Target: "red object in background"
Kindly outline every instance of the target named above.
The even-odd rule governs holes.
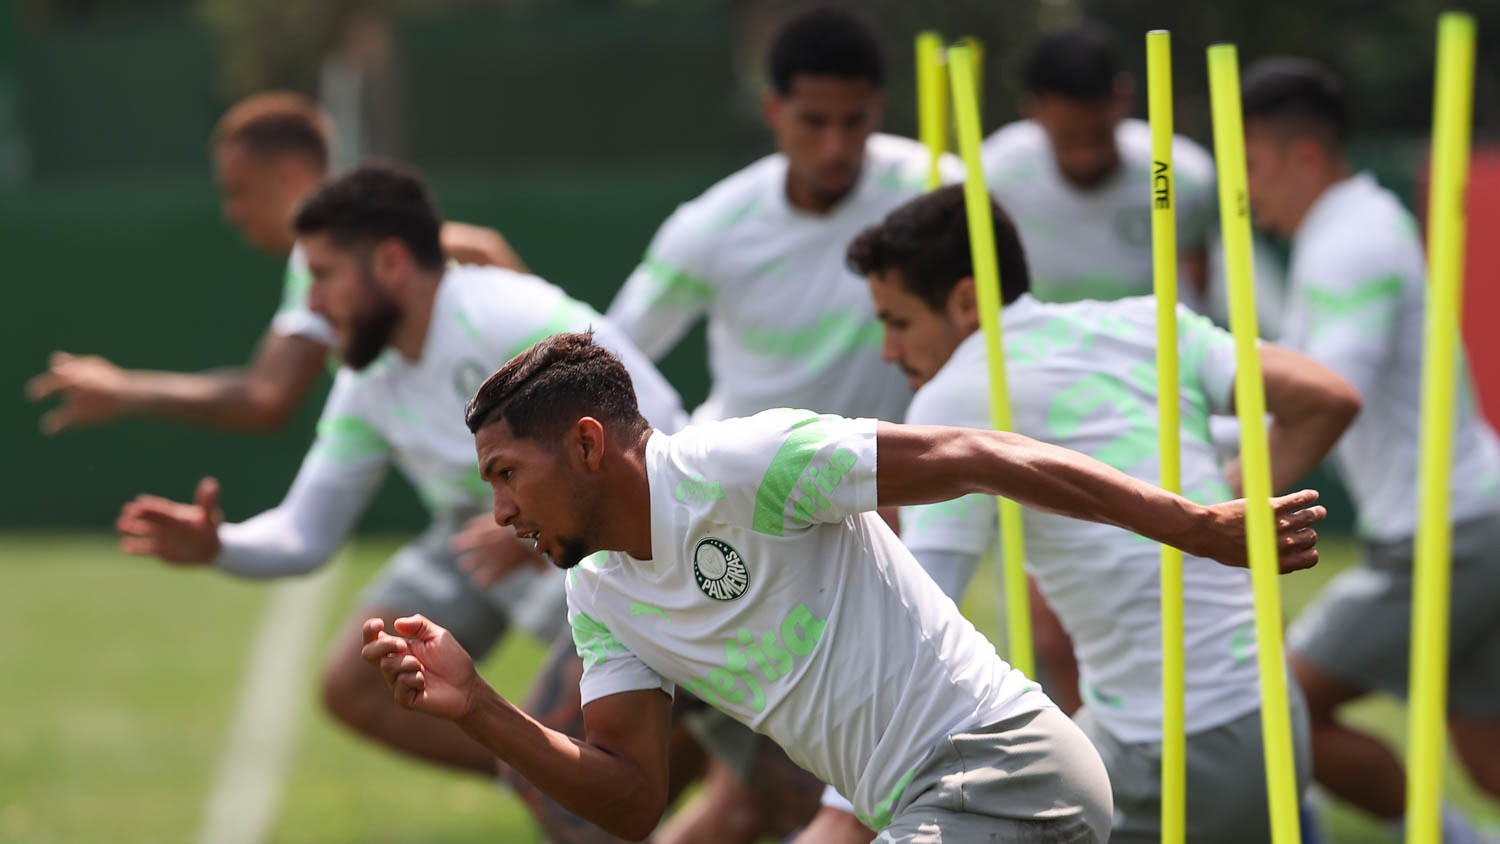
[[[1500,147],[1486,146],[1472,149],[1466,200],[1467,223],[1463,307],[1463,330],[1468,359],[1484,414],[1494,428],[1500,431],[1500,331],[1496,321],[1500,316],[1500,171]],[[1423,226],[1424,240],[1426,231],[1425,210],[1429,188],[1426,169],[1418,178],[1418,201],[1424,212]]]

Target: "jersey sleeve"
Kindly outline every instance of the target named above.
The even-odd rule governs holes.
[[[281,301],[270,327],[272,332],[283,335],[304,337],[329,347],[335,346],[336,340],[332,328],[324,318],[311,310],[307,303],[312,278],[300,245],[294,248],[288,260],[284,281]]]
[[[674,693],[674,684],[654,671],[623,645],[606,626],[593,616],[584,595],[591,587],[586,583],[577,583],[569,576],[567,592],[568,614],[574,645],[583,665],[583,671],[579,682],[581,705],[611,695],[625,692],[652,689],[660,689],[670,695]]]
[[[1228,414],[1232,412],[1234,383],[1237,364],[1235,342],[1231,334],[1213,323],[1208,317],[1193,312],[1183,305],[1179,305],[1177,316],[1178,323],[1180,366],[1194,377],[1208,400],[1208,409],[1211,414]]]
[[[851,515],[876,510],[876,419],[851,419],[804,410],[779,409],[695,429],[687,460],[716,491],[715,517],[730,523],[745,525],[763,535],[783,536],[818,523],[836,523]]]
[[[706,313],[717,293],[706,267],[710,242],[703,238],[693,218],[692,204],[679,208],[658,230],[640,263],[628,278],[608,309],[607,315],[640,349],[653,359],[659,359],[672,349],[691,326]]]
[[[354,374],[346,369],[339,374],[318,427],[318,434],[284,500],[276,507],[240,523],[223,524],[218,532],[222,549],[212,564],[221,570],[243,577],[266,578],[307,573],[324,564],[344,541],[378,487],[389,463],[389,448],[383,438],[353,410],[356,396],[352,395]]]
[[[1290,309],[1296,316],[1285,324],[1281,343],[1298,350],[1342,375],[1363,395],[1369,395],[1377,384],[1395,345],[1395,333],[1408,279],[1401,270],[1369,253],[1352,254],[1350,249],[1336,255],[1326,248],[1306,261],[1298,260],[1291,280]],[[1411,283],[1421,285],[1421,278]]]

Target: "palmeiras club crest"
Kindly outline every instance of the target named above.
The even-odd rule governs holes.
[[[694,576],[698,586],[710,598],[721,601],[733,600],[744,594],[748,587],[748,571],[743,557],[727,543],[714,537],[706,537],[697,544],[693,557]]]

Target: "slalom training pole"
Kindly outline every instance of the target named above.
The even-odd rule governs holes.
[[[1472,16],[1450,12],[1439,16],[1428,220],[1428,271],[1420,417],[1419,516],[1415,547],[1408,718],[1406,844],[1423,844],[1440,840],[1447,687],[1449,606],[1451,586],[1451,527],[1450,506],[1457,353],[1459,346],[1466,220],[1464,206],[1468,173],[1474,75],[1476,27]]]
[[[947,80],[943,66],[943,45],[941,35],[934,31],[923,31],[916,36],[916,73],[918,100],[919,139],[929,150],[928,191],[941,186],[941,176],[938,164],[940,158],[947,150],[947,111],[948,105]]]
[[[1157,308],[1157,374],[1160,481],[1163,489],[1180,494],[1180,402],[1177,318],[1177,247],[1172,141],[1174,132],[1170,32],[1158,30],[1146,34],[1149,126],[1152,134],[1151,206],[1154,289]],[[1184,844],[1186,807],[1185,664],[1183,589],[1183,555],[1181,550],[1165,544],[1161,545],[1160,588],[1162,655],[1162,721],[1161,816],[1162,844]]]
[[[966,169],[964,191],[977,298],[989,367],[992,420],[997,430],[1012,430],[1011,409],[1006,385],[1001,315],[1002,304],[990,196],[980,160],[981,131],[970,47],[954,46],[947,51],[959,147]],[[1029,676],[1035,676],[1021,509],[1016,502],[1001,497],[998,501],[1002,547],[1009,663]]]
[[[1221,223],[1230,292],[1230,320],[1236,346],[1235,398],[1241,427],[1241,460],[1246,508],[1246,528],[1256,619],[1256,638],[1261,691],[1261,718],[1272,837],[1274,844],[1300,843],[1299,815],[1283,644],[1274,514],[1269,501],[1272,490],[1265,416],[1264,384],[1257,348],[1258,331],[1252,265],[1252,242],[1237,50],[1233,44],[1216,44],[1207,50]]]

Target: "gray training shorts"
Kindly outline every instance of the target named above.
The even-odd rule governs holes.
[[[566,603],[563,578],[559,572],[524,569],[483,590],[479,590],[458,567],[458,559],[449,549],[449,542],[465,520],[458,518],[438,519],[420,535],[397,551],[361,594],[360,602],[363,607],[388,609],[405,613],[421,613],[449,630],[476,660],[483,658],[513,624],[550,643],[566,626]]]
[[[1413,545],[1411,538],[1397,542],[1363,542],[1363,563],[1338,574],[1301,613],[1287,634],[1289,650],[1333,678],[1363,689],[1384,691],[1405,697],[1409,675]],[[1490,718],[1500,716],[1500,582],[1500,514],[1462,522],[1453,527],[1450,623],[1449,711],[1465,717]]]
[[[1186,840],[1195,844],[1264,844],[1272,840],[1263,759],[1261,716],[1259,708],[1225,724],[1187,736],[1186,755]],[[1110,840],[1116,844],[1155,844],[1161,840],[1161,743],[1124,743],[1099,725],[1085,705],[1073,717],[1098,750],[1109,773],[1114,796],[1113,831]],[[1308,715],[1304,698],[1288,671],[1288,689],[1299,796],[1305,789],[1311,774],[1311,753]]]
[[[1051,706],[1041,710],[1014,716],[972,732],[952,734],[939,743],[904,790],[892,820],[874,840],[888,844],[925,844],[983,842],[994,844],[1101,844],[1109,840],[1112,801],[1109,780],[1101,759],[1082,731],[1066,716]]]

